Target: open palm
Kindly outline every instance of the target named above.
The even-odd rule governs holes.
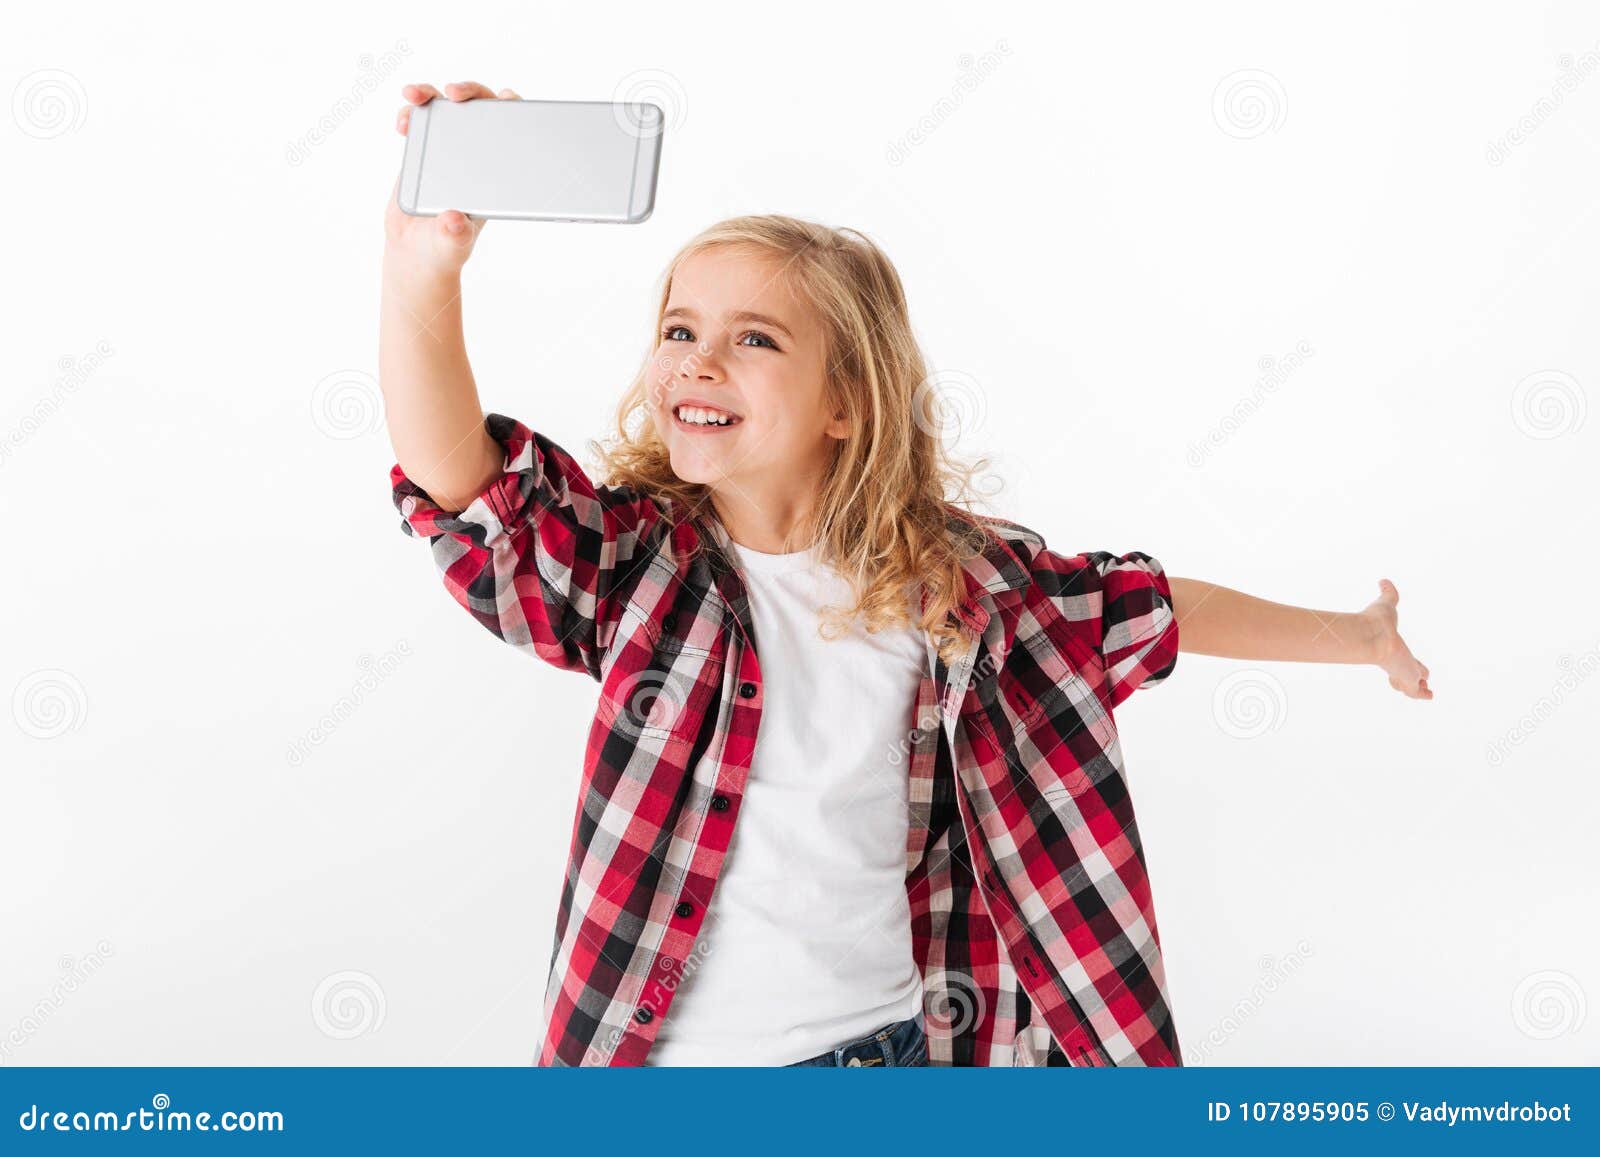
[[[1428,686],[1429,669],[1416,658],[1398,632],[1398,590],[1391,581],[1386,578],[1379,580],[1380,595],[1360,613],[1373,622],[1373,662],[1388,673],[1390,686],[1412,698],[1433,699],[1433,693]]]

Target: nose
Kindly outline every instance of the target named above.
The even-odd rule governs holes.
[[[723,380],[720,365],[708,348],[702,345],[689,353],[680,362],[678,368],[679,377],[685,380],[694,380],[712,382]]]

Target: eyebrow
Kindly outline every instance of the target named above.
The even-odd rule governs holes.
[[[793,341],[795,335],[785,324],[773,317],[752,311],[740,310],[727,315],[730,320],[751,322],[768,326],[780,330]],[[694,310],[683,306],[676,306],[664,311],[663,320],[673,317],[681,317],[691,320],[699,320],[698,315]]]

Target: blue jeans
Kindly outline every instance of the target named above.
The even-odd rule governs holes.
[[[919,1010],[914,1017],[889,1024],[868,1035],[787,1067],[810,1066],[845,1066],[849,1067],[882,1066],[900,1067],[927,1066],[927,1044],[924,1032],[923,1013]]]

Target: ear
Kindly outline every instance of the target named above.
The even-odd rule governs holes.
[[[848,439],[850,435],[850,428],[847,418],[841,414],[837,414],[825,427],[824,431],[828,436],[841,441]]]

